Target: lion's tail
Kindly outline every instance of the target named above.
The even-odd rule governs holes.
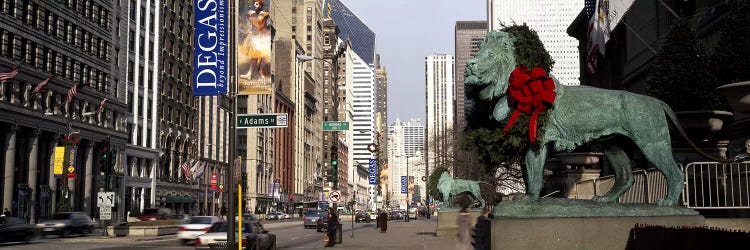
[[[738,156],[732,159],[728,159],[714,156],[710,155],[702,150],[696,145],[694,143],[687,135],[680,123],[676,115],[672,109],[665,103],[660,101],[660,103],[665,113],[673,124],[683,139],[688,142],[688,143],[693,149],[695,151],[702,156],[713,161],[721,163],[733,163],[739,160]]]

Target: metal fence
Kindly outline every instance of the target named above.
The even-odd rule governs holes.
[[[666,180],[657,169],[649,169],[647,170],[639,170],[633,171],[633,184],[631,188],[619,198],[619,203],[653,203],[657,200],[666,197]],[[603,196],[613,187],[615,180],[614,176],[603,176],[595,179],[577,182],[575,183],[572,198],[579,199],[590,199],[594,196]]]
[[[685,185],[682,194],[683,205],[696,209],[745,209],[750,208],[750,161],[738,163],[725,164],[714,162],[695,162],[681,168],[684,172],[685,177],[684,181]],[[667,189],[666,179],[656,168],[645,170],[639,170],[633,171],[634,182],[631,188],[620,197],[619,203],[653,203],[658,200],[666,197]],[[582,199],[590,199],[595,195],[602,196],[610,190],[614,183],[614,176],[605,176],[590,180],[576,182],[573,186],[569,198]]]
[[[706,209],[741,209],[750,208],[750,162],[746,162],[726,164],[711,162],[695,162],[689,164],[684,168],[685,178],[685,189],[683,193],[683,200],[685,205],[691,208]]]

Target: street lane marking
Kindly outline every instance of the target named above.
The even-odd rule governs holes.
[[[297,237],[292,237],[291,240],[295,240],[299,238]]]

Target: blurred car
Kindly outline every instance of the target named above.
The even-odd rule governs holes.
[[[162,220],[169,219],[172,214],[172,213],[171,209],[167,208],[145,208],[143,211],[142,215],[138,216],[137,218],[142,221],[151,220]]]
[[[185,224],[189,222],[191,218],[189,215],[185,214],[177,214],[170,216],[170,219],[177,220],[178,220],[182,223]]]
[[[327,214],[323,215],[321,215],[318,219],[316,225],[317,232],[321,232],[324,230],[328,231],[327,230],[327,225],[328,223]]]
[[[284,213],[280,212],[271,212],[266,215],[266,219],[269,220],[280,220],[284,219]]]
[[[362,211],[358,211],[355,215],[355,222],[358,223],[362,221],[365,222],[369,223],[372,221],[368,213]]]
[[[177,235],[178,240],[184,245],[188,244],[195,240],[199,235],[203,234],[208,231],[211,226],[215,223],[221,221],[221,218],[214,216],[193,216],[187,224],[183,224],[178,228]]]
[[[403,220],[404,218],[403,212],[395,210],[394,210],[390,212],[390,220]]]
[[[15,217],[2,217],[0,220],[0,243],[7,242],[21,242],[30,243],[36,238],[41,235],[40,229],[36,226],[32,224],[27,223],[23,219]]]
[[[417,208],[413,207],[409,209],[407,215],[408,213],[408,215],[410,219],[415,219],[416,221],[417,217]]]
[[[243,249],[261,249],[276,250],[276,234],[271,234],[257,221],[248,223],[242,223],[242,236],[236,238],[242,239]],[[215,245],[214,249],[218,249],[218,244],[225,243],[227,242],[227,236],[228,226],[226,222],[217,222],[206,233],[197,237],[196,242],[195,249],[212,249],[211,245]],[[238,227],[236,231],[240,231]]]
[[[317,226],[317,222],[318,218],[322,215],[322,212],[317,210],[309,210],[304,213],[303,220],[304,229],[305,228],[314,228]]]
[[[257,217],[251,214],[247,214],[243,213],[242,218],[243,222],[246,222],[257,221]],[[235,216],[235,221],[239,221],[239,216]]]
[[[369,217],[371,221],[373,220],[377,220],[377,218],[378,214],[375,212],[368,212]]]
[[[291,216],[289,214],[281,212],[282,219],[291,219]]]
[[[57,235],[61,237],[67,237],[73,233],[90,234],[94,231],[96,224],[89,216],[82,212],[61,212],[53,214],[50,220],[46,220],[39,223],[36,225],[42,230],[42,236],[47,235]]]

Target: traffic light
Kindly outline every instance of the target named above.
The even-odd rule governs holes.
[[[335,146],[331,146],[331,154],[330,152],[331,163],[332,169],[330,178],[332,179],[334,189],[336,189],[338,185],[338,150],[337,146],[333,145]]]
[[[99,152],[101,157],[100,164],[100,172],[107,172],[109,168],[108,166],[109,162],[110,154],[110,148],[109,141],[105,140],[100,143],[100,148]]]
[[[335,146],[331,146],[331,151],[330,156],[331,160],[331,164],[334,168],[337,167],[338,163],[338,148]]]

